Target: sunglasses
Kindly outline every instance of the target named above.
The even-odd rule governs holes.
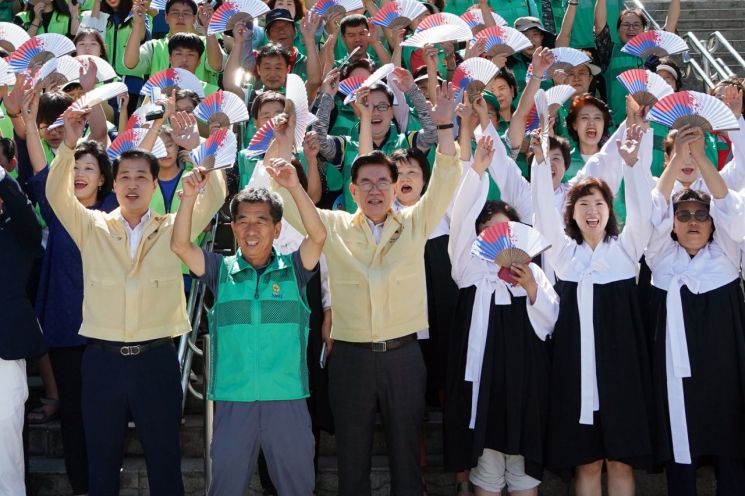
[[[675,212],[675,216],[678,221],[684,223],[690,222],[693,219],[698,222],[705,222],[710,219],[710,215],[708,210],[699,210],[692,211],[688,210],[678,210]]]

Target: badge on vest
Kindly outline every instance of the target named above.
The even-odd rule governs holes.
[[[276,283],[272,285],[273,297],[275,298],[279,298],[280,296],[280,286]]]

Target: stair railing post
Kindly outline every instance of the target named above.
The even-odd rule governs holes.
[[[204,377],[204,391],[203,395],[205,404],[204,427],[204,467],[205,495],[207,495],[211,480],[211,468],[212,464],[211,459],[211,442],[213,435],[213,427],[214,405],[213,401],[209,400],[207,393],[210,378],[209,375],[211,365],[210,346],[210,335],[206,333],[203,337]]]

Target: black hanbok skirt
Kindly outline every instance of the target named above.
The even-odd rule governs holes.
[[[526,307],[526,297],[512,297],[512,305],[491,305],[482,369],[475,428],[470,430],[472,383],[464,381],[470,322],[477,287],[460,289],[454,331],[457,342],[450,350],[444,417],[444,445],[446,470],[461,471],[475,466],[484,449],[488,448],[508,454],[524,456],[526,473],[537,480],[542,478],[544,454],[544,437],[547,420],[549,375],[549,356],[546,343],[537,337],[529,320]]]
[[[680,289],[689,359],[691,367],[691,378],[683,378],[683,385],[690,452],[693,459],[710,456],[745,459],[745,303],[739,279],[715,290],[700,294],[692,294],[686,286]],[[656,322],[653,344],[653,369],[655,392],[655,411],[657,424],[656,455],[659,462],[673,461],[666,383],[666,291],[652,287],[650,306]]]
[[[651,416],[652,388],[646,338],[641,315],[635,278],[594,285],[594,324],[596,367],[600,411],[595,412],[593,425],[580,424],[581,396],[580,323],[577,302],[577,282],[560,281],[555,286],[560,298],[560,312],[553,336],[550,403],[545,464],[548,468],[561,471],[602,459],[624,462],[638,468],[648,467],[652,463],[653,450],[651,442]]]

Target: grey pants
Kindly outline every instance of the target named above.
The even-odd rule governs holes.
[[[372,446],[376,412],[379,406],[384,428],[391,475],[391,496],[421,496],[423,492],[419,458],[418,435],[423,423],[425,408],[426,371],[419,345],[414,341],[394,351],[379,353],[336,340],[329,365],[329,391],[336,432],[340,496],[367,496],[372,492],[370,479]]]
[[[314,457],[315,441],[312,433],[310,417],[305,399],[282,401],[234,402],[215,402],[214,433],[211,446],[212,478],[209,490],[209,496],[242,496],[248,490],[251,478],[256,468],[259,447],[263,450],[271,478],[281,496],[309,496],[313,494],[315,483]]]

